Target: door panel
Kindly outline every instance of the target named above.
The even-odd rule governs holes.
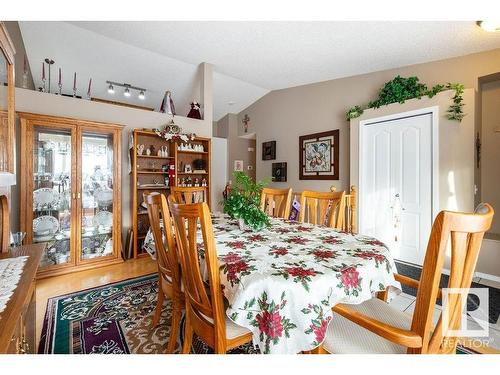
[[[361,156],[360,211],[360,232],[378,238],[389,246],[395,258],[422,265],[432,220],[432,114],[423,115],[367,125],[363,130],[363,137],[361,145]]]
[[[78,262],[96,261],[108,256],[113,256],[115,252],[114,245],[114,215],[118,215],[115,211],[114,172],[114,134],[91,129],[83,129],[79,135],[79,139],[81,150],[81,159],[79,165],[79,214],[81,225],[81,231],[79,239],[79,257]]]
[[[34,243],[42,242],[48,244],[41,259],[40,268],[51,268],[71,265],[75,262],[73,249],[74,237],[74,214],[72,205],[73,201],[72,191],[75,178],[73,166],[76,160],[74,153],[74,129],[70,127],[58,127],[35,125],[32,132],[32,158],[33,178],[29,185],[31,189],[26,194],[32,194],[32,227],[28,229],[30,233],[28,237]]]

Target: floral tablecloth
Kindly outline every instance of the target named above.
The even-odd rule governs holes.
[[[401,285],[392,277],[396,269],[392,256],[384,244],[373,238],[341,232],[328,228],[279,219],[271,219],[271,227],[258,232],[240,231],[237,222],[224,215],[217,215],[212,217],[220,266],[223,292],[229,303],[226,313],[234,322],[253,331],[253,342],[264,353],[295,353],[316,348],[323,342],[328,325],[332,318],[331,308],[338,303],[358,304],[371,298],[375,292],[382,291],[389,287],[398,292]],[[151,252],[155,250],[152,236],[148,235],[145,241],[145,248]]]

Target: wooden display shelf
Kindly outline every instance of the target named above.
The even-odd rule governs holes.
[[[177,153],[186,154],[207,154],[207,156],[209,152],[205,151],[195,151],[181,150],[177,150]]]
[[[167,160],[174,159],[176,158],[172,156],[166,157],[159,156],[153,155],[137,155],[138,158],[161,159]]]
[[[147,186],[149,187],[138,186],[137,189],[140,190],[170,190],[170,187],[168,186]]]
[[[162,171],[141,171],[139,170],[135,173],[140,174],[168,174],[168,172]]]
[[[133,146],[129,149],[131,164],[131,207],[133,239],[133,254],[134,258],[149,256],[148,252],[143,252],[140,246],[146,236],[139,233],[139,227],[142,230],[149,226],[149,220],[147,212],[141,205],[143,201],[143,193],[148,190],[160,192],[167,195],[170,194],[171,186],[178,186],[180,180],[179,175],[183,178],[188,176],[199,177],[204,177],[207,182],[207,202],[210,206],[210,184],[211,152],[211,138],[196,137],[193,141],[183,142],[194,145],[202,145],[205,151],[177,150],[178,143],[172,141],[168,141],[160,137],[153,131],[145,129],[134,129],[132,133],[133,137]],[[192,164],[195,159],[203,159],[206,164],[205,168],[207,172],[194,173],[176,172],[175,174],[174,181],[169,181],[169,186],[140,186],[141,184],[154,183],[154,178],[162,178],[168,175],[169,171],[155,170],[147,170],[147,166],[150,166],[153,161],[158,160],[165,164],[174,165],[176,170],[181,169],[179,165]],[[141,143],[147,147],[153,147],[157,150],[166,147],[170,157],[164,157],[153,155],[137,155],[136,149]],[[139,170],[136,166],[140,166]]]

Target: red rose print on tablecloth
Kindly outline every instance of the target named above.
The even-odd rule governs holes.
[[[335,258],[337,254],[335,253],[337,252],[330,250],[316,249],[314,250],[309,253],[313,255],[317,261],[325,261],[329,259]]]
[[[302,237],[296,236],[295,236],[287,239],[286,241],[290,243],[299,244],[303,245],[307,243],[308,241],[307,239]]]
[[[261,331],[272,340],[282,336],[283,330],[283,326],[281,322],[281,317],[279,311],[273,312],[264,311],[261,313],[257,314],[255,318],[258,324],[260,332]]]
[[[267,238],[259,234],[255,234],[248,237],[248,240],[252,242],[259,242],[266,241],[267,239]]]
[[[322,242],[326,244],[334,244],[332,245],[339,244],[343,244],[341,243],[345,242],[337,237],[333,236],[325,236],[327,237],[323,237]]]
[[[284,247],[274,247],[270,249],[269,254],[273,255],[276,258],[280,257],[278,256],[283,256],[288,254],[288,249]]]

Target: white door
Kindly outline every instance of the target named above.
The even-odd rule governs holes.
[[[432,114],[425,114],[416,116],[365,125],[362,130],[360,164],[360,233],[372,236],[387,244],[396,259],[422,265],[432,224]]]

